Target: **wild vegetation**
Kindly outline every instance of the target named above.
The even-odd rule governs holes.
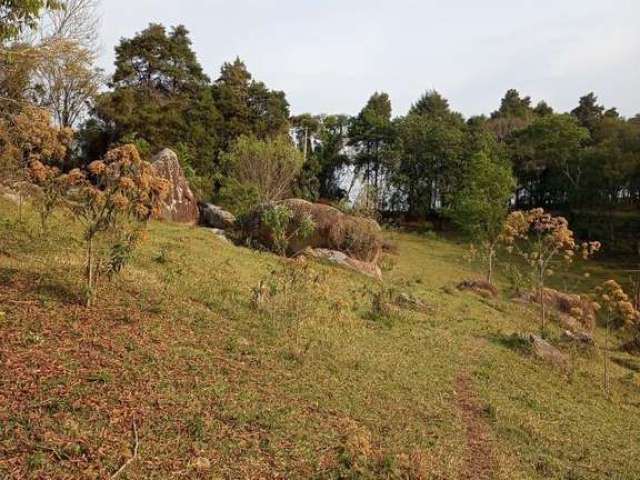
[[[390,95],[376,91],[357,115],[291,114],[285,94],[253,78],[240,58],[224,64],[213,82],[200,64],[185,27],[154,24],[115,46],[115,70],[107,79],[96,66],[97,0],[40,1],[0,0],[0,476],[10,478],[361,478],[636,479],[640,474],[640,283],[637,278],[640,252],[640,117],[624,118],[588,93],[571,112],[561,113],[509,89],[493,114],[465,119],[436,91],[426,91],[404,116],[393,117]],[[187,197],[193,214],[221,215],[226,231],[156,221],[161,207]],[[152,167],[151,157],[166,146],[178,154],[165,176]]]

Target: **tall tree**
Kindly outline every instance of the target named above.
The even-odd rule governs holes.
[[[425,216],[429,210],[437,208],[447,201],[459,178],[464,157],[466,127],[462,117],[459,113],[451,111],[447,100],[434,90],[425,93],[411,109],[408,115],[396,122],[398,137],[398,149],[399,161],[393,175],[393,183],[398,188],[396,195],[402,203],[406,203],[409,215],[413,217]]]
[[[35,79],[38,103],[52,112],[57,123],[64,127],[74,127],[86,112],[97,94],[102,83],[102,71],[94,66],[95,57],[92,52],[73,40],[68,40],[61,38],[50,42],[49,48],[52,53],[45,61],[40,61],[35,70]]]
[[[500,158],[491,158],[484,150],[474,154],[466,169],[460,183],[460,187],[454,195],[451,208],[449,214],[458,227],[475,242],[479,242],[487,262],[487,281],[492,284],[496,249],[509,209],[509,205],[515,185],[510,166]]]
[[[158,24],[152,24],[147,28],[130,39],[123,39],[116,48],[115,72],[110,84],[113,90],[98,96],[94,110],[94,118],[84,133],[85,148],[95,154],[98,149],[123,140],[139,139],[148,142],[152,151],[171,146],[180,151],[189,159],[197,173],[203,175],[212,175],[218,145],[216,135],[220,118],[209,87],[209,79],[204,73],[192,49],[187,29],[180,25],[169,30]]]
[[[221,149],[225,151],[233,140],[242,135],[253,135],[259,138],[264,138],[276,136],[286,133],[289,127],[289,107],[284,92],[269,90],[264,83],[255,81],[245,64],[237,57],[232,63],[226,63],[222,66],[219,78],[215,82],[212,89],[214,99],[221,114],[223,123],[221,129]]]
[[[370,197],[367,201],[368,205],[374,209],[382,208],[383,194],[382,190],[393,156],[393,142],[394,132],[391,117],[391,102],[388,94],[375,92],[370,98],[357,117],[353,119],[349,130],[350,144],[356,151],[354,162],[357,174],[362,176],[364,187],[370,190]]]
[[[581,126],[582,126],[592,131],[603,116],[605,109],[605,107],[597,103],[597,97],[592,91],[580,98],[578,106],[570,112],[571,114],[577,118]]]
[[[555,202],[562,203],[579,201],[585,167],[581,153],[582,146],[590,137],[588,130],[580,126],[575,118],[567,114],[553,114],[535,119],[527,128],[515,132],[510,144],[515,167],[519,174],[520,179],[528,184],[530,197],[533,194],[536,204]]]

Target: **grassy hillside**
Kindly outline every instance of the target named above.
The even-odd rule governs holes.
[[[537,330],[535,313],[504,298],[489,300],[453,288],[457,282],[474,274],[463,258],[464,247],[449,241],[408,234],[389,234],[398,243],[398,253],[388,262],[384,285],[349,271],[327,265],[290,261],[225,243],[207,230],[154,222],[148,237],[123,275],[104,285],[94,308],[82,307],[82,256],[77,234],[69,235],[68,221],[59,217],[47,238],[42,238],[28,211],[23,224],[17,222],[17,207],[0,199],[0,377],[0,478],[108,478],[126,463],[121,479],[201,478],[253,479],[264,478],[351,478],[640,479],[640,362],[625,354],[614,351],[612,394],[608,401],[601,392],[601,355],[569,349],[573,366],[568,374],[520,352],[510,334]],[[379,300],[389,289],[414,295],[429,308],[379,308]],[[558,277],[560,285],[581,286],[578,277]],[[607,275],[605,266],[595,265],[596,277]],[[551,340],[557,342],[559,331],[552,330]]]

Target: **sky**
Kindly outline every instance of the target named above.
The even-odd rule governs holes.
[[[571,111],[582,94],[594,91],[603,105],[616,106],[622,115],[632,116],[640,112],[640,0],[383,0],[102,0],[101,65],[108,73],[113,71],[113,48],[122,37],[130,37],[153,21],[168,26],[183,24],[190,31],[194,49],[203,68],[215,80],[223,63],[239,56],[256,79],[265,82],[269,88],[285,91],[293,113],[358,113],[373,92],[386,91],[391,98],[395,115],[403,115],[425,90],[435,89],[449,99],[451,107],[467,116],[495,111],[507,88],[515,88],[535,101],[543,99],[559,111]]]

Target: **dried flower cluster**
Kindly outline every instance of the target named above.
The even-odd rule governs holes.
[[[500,239],[506,246],[507,251],[517,254],[525,260],[526,264],[531,270],[538,289],[541,312],[541,327],[544,332],[545,320],[545,314],[543,294],[545,277],[553,275],[552,262],[558,260],[568,266],[573,262],[576,256],[586,260],[601,249],[600,242],[589,242],[577,243],[566,219],[562,217],[555,217],[539,208],[526,211],[515,211],[508,216]]]
[[[88,165],[86,172],[74,169],[64,175],[57,167],[47,165],[36,158],[32,158],[26,171],[28,178],[37,189],[37,205],[40,211],[43,231],[49,216],[58,205],[64,205],[84,227],[84,239],[87,244],[86,274],[87,282],[87,305],[91,303],[97,279],[101,273],[111,273],[119,271],[140,238],[144,224],[159,208],[170,187],[167,181],[155,175],[150,164],[142,160],[135,146],[125,145],[109,151],[102,160],[97,160]],[[106,262],[96,261],[94,238],[104,233],[110,236],[109,257]]]
[[[620,285],[614,280],[608,280],[595,289],[596,307],[601,313],[601,317],[605,322],[606,329],[605,344],[602,350],[604,362],[604,376],[603,380],[605,393],[608,395],[609,391],[609,370],[608,366],[609,352],[609,340],[611,325],[613,321],[617,322],[622,326],[632,326],[637,327],[640,323],[640,314]]]
[[[72,208],[82,221],[98,232],[106,228],[120,215],[130,216],[139,221],[146,221],[158,210],[161,201],[169,191],[169,185],[167,181],[154,175],[150,164],[142,160],[135,146],[127,145],[109,151],[103,160],[95,160],[87,166],[88,177],[82,184],[81,188],[75,189],[70,196]]]
[[[573,262],[575,255],[579,255],[583,259],[587,259],[601,249],[601,242],[584,242],[579,244],[575,241],[573,232],[569,228],[568,221],[563,217],[554,217],[539,207],[526,212],[520,211],[512,212],[507,218],[501,238],[511,253],[524,243],[535,242],[535,248],[520,248],[520,252],[523,258],[532,266],[547,262],[557,255],[561,255],[562,260],[569,264]]]
[[[19,161],[25,166],[36,160],[48,164],[64,162],[69,147],[73,138],[73,131],[68,128],[57,128],[51,124],[51,115],[45,110],[31,106],[27,106],[21,112],[13,118],[9,130],[12,144],[16,146],[20,156]]]
[[[623,325],[636,325],[640,320],[640,313],[634,306],[631,300],[618,283],[614,280],[608,280],[603,285],[596,287],[595,291],[596,295],[596,308],[606,313],[610,321],[615,320],[619,321]]]
[[[28,177],[33,186],[37,187],[36,192],[37,200],[36,205],[40,215],[41,224],[43,232],[46,231],[48,218],[54,210],[63,200],[71,188],[78,186],[85,179],[79,169],[74,169],[66,174],[61,174],[60,170],[54,166],[49,166],[44,164],[38,160],[32,160],[29,165],[27,172]]]
[[[87,243],[87,305],[91,304],[97,276],[102,272],[94,266],[94,251],[93,240],[98,234],[116,230],[131,220],[138,222],[146,222],[158,209],[162,200],[169,191],[169,185],[167,181],[154,175],[150,164],[142,160],[135,146],[125,145],[109,151],[103,160],[96,160],[87,166],[88,174],[84,175],[78,187],[69,191],[68,204],[78,220],[85,226],[84,237]],[[132,249],[138,236],[131,231],[125,231],[113,242],[111,253],[115,252],[118,257],[116,271],[121,267],[120,262],[128,255],[128,250]],[[140,230],[136,225],[132,230]]]

